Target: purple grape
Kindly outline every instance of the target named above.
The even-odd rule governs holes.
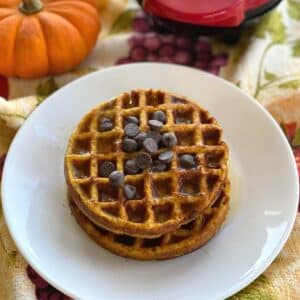
[[[229,57],[229,53],[223,52],[222,53],[218,53],[216,56],[224,59],[228,59]]]
[[[137,47],[132,48],[130,52],[130,56],[131,60],[135,62],[142,61],[146,59],[147,51],[145,48],[146,47],[139,46],[135,46]]]
[[[176,39],[176,46],[181,49],[191,49],[191,48],[193,44],[192,40],[186,37],[179,37],[177,38]]]
[[[212,74],[217,75],[219,74],[219,67],[213,66],[211,66],[209,67],[205,70]]]
[[[117,65],[126,64],[131,62],[131,59],[128,57],[125,57],[118,59],[115,64]]]
[[[210,62],[212,58],[211,54],[210,53],[200,52],[198,53],[196,53],[196,60],[199,61],[203,61]]]
[[[203,52],[210,53],[212,52],[212,48],[210,43],[206,41],[202,40],[198,40],[195,45],[194,51],[195,50],[197,52]]]
[[[146,36],[144,46],[150,51],[154,51],[158,49],[160,47],[161,43],[157,35],[153,33],[151,33]]]
[[[228,60],[228,54],[226,53],[223,53],[219,54],[215,56],[214,57],[211,62],[211,64],[212,66],[221,67],[226,65]]]
[[[140,34],[134,34],[136,35],[132,35],[128,40],[129,45],[131,48],[135,46],[143,46],[145,41],[145,39],[144,35]]]
[[[150,25],[145,19],[141,18],[136,18],[133,22],[132,26],[134,31],[142,33],[150,32],[151,31],[151,27]]]
[[[176,39],[174,35],[162,35],[161,34],[160,39],[163,44],[173,44],[175,43],[175,39]]]
[[[188,65],[192,63],[192,57],[191,53],[185,50],[178,50],[175,54],[173,58],[175,63],[180,64]]]
[[[27,274],[29,278],[33,283],[35,279],[38,275],[29,264],[26,269]]]
[[[138,18],[143,19],[144,18],[145,20],[146,16],[146,15],[144,11],[142,10],[138,10],[135,15],[135,18]]]
[[[154,53],[151,53],[147,55],[146,60],[149,62],[154,62],[158,61],[158,55]]]
[[[172,45],[167,44],[165,45],[164,45],[160,48],[159,52],[159,56],[162,57],[166,56],[170,57],[174,55],[175,51],[175,49]]]
[[[37,275],[33,280],[33,282],[36,286],[37,288],[42,289],[47,288],[49,286],[48,282],[44,280],[41,276]]]
[[[47,300],[51,299],[49,297],[49,291],[45,289],[36,289],[35,291],[37,300]]]
[[[50,295],[49,300],[60,300],[64,297],[63,296],[59,291],[55,291]]]
[[[198,69],[204,70],[205,69],[208,67],[208,62],[199,60],[195,62],[193,66]]]
[[[163,56],[165,57],[160,57],[158,61],[160,62],[167,63],[173,63],[174,62],[171,57]]]

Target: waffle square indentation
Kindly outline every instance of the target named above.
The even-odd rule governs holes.
[[[150,106],[158,106],[164,104],[165,99],[165,95],[164,93],[159,91],[155,92],[151,90],[145,93],[146,99],[146,104]]]
[[[77,179],[82,179],[90,177],[90,159],[88,158],[86,159],[81,159],[73,160],[72,163],[72,173],[74,178]]]
[[[213,123],[213,119],[209,114],[207,111],[201,110],[200,115],[200,123],[205,124],[211,124]]]
[[[139,202],[136,206],[132,201],[128,202],[127,201],[126,210],[128,218],[131,222],[138,223],[143,223],[146,221],[147,217],[147,208],[145,203],[143,203]]]
[[[177,145],[180,146],[191,146],[195,145],[195,133],[194,129],[193,129],[182,132],[180,131],[175,132],[177,139]]]
[[[203,128],[202,134],[203,140],[203,144],[206,145],[218,145],[220,142],[221,134],[221,130],[218,128],[214,128],[206,127],[208,128]]]
[[[156,178],[152,180],[152,194],[154,198],[160,198],[167,197],[172,195],[172,178],[170,177],[166,177],[168,178],[162,177],[164,178]]]
[[[193,114],[193,109],[178,109],[173,112],[174,122],[176,124],[192,124],[194,123]]]
[[[98,197],[98,201],[103,202],[108,202],[117,201],[119,200],[118,189],[112,186],[111,185],[108,181],[107,183],[101,183],[97,184]]]
[[[180,177],[180,185],[179,190],[180,194],[185,196],[194,195],[199,195],[201,191],[200,189],[201,185],[201,179],[200,175],[196,174],[189,174],[186,176],[183,174],[181,174]]]
[[[155,222],[159,223],[163,223],[170,219],[171,219],[172,215],[173,215],[174,205],[171,203],[165,203],[161,205],[155,205],[153,206],[153,210]]]
[[[96,153],[99,154],[103,154],[112,153],[116,152],[117,148],[117,137],[113,135],[104,136],[104,135],[97,138],[97,148]]]
[[[123,95],[122,102],[122,108],[125,109],[129,109],[140,106],[139,105],[139,94],[133,91],[133,92],[129,93],[131,94],[126,93]]]

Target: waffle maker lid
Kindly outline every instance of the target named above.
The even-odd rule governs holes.
[[[267,4],[270,0],[209,0],[207,1],[197,0],[143,0],[142,4],[145,11],[152,14],[163,18],[181,22],[204,26],[221,27],[232,27],[240,25],[245,20],[247,13]]]

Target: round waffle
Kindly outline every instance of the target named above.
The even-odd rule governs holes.
[[[145,238],[153,238],[169,232],[199,215],[214,202],[222,190],[227,176],[227,168],[228,152],[227,145],[221,140],[222,130],[213,117],[206,110],[186,98],[158,90],[140,90],[122,94],[118,97],[96,107],[83,118],[75,129],[70,138],[65,157],[65,175],[69,192],[79,208],[92,222],[112,232]],[[148,122],[154,112],[160,110],[166,114],[166,121],[160,132],[174,132],[177,138],[177,145],[172,148],[174,155],[172,160],[167,169],[162,172],[153,172],[148,169],[134,175],[125,174],[125,183],[133,185],[137,188],[136,199],[126,200],[121,187],[116,188],[111,186],[108,178],[101,177],[99,172],[100,166],[104,161],[110,161],[114,163],[118,171],[124,171],[126,160],[135,157],[139,152],[127,153],[122,150],[122,140],[125,135],[124,131],[125,121],[128,116],[135,116],[139,121],[139,129],[145,132],[149,131]],[[180,154],[192,154],[196,159],[197,167],[189,169],[180,168],[179,159]],[[113,123],[112,130],[102,132],[98,129],[100,120],[107,116]],[[159,149],[157,155],[167,149]]]
[[[146,239],[133,237],[126,235],[121,235],[115,234],[99,227],[93,223],[83,214],[70,197],[70,206],[73,214],[78,223],[85,232],[98,244],[116,254],[122,256],[142,260],[167,259],[177,257],[186,254],[195,250],[203,245],[217,233],[224,221],[227,215],[229,207],[229,183],[222,192],[213,206],[204,210],[203,214],[172,232],[153,239]]]

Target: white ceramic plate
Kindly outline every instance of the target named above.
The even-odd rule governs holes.
[[[190,68],[163,64],[136,64],[107,69],[87,76],[72,83],[58,91],[36,109],[18,133],[11,147],[5,164],[2,194],[5,217],[12,236],[21,252],[31,265],[46,279],[56,287],[71,296],[83,299],[139,299],[147,300],[160,299],[220,299],[229,296],[243,288],[263,272],[281,250],[291,230],[297,210],[298,190],[297,175],[293,155],[279,127],[262,107],[236,87],[218,78]],[[224,136],[229,145],[231,158],[232,208],[226,224],[216,237],[201,249],[183,257],[167,261],[153,262],[142,262],[118,257],[104,250],[89,239],[75,222],[68,209],[63,170],[63,161],[67,140],[74,126],[93,106],[122,92],[136,88],[162,88],[191,97],[207,108],[218,120],[224,129]]]

